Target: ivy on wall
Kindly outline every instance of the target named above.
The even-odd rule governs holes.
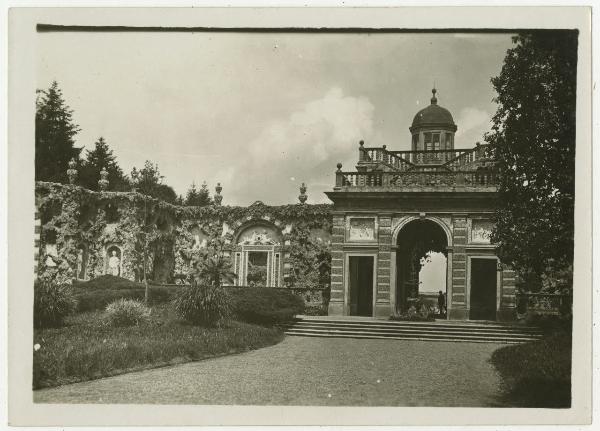
[[[87,279],[105,274],[106,248],[116,244],[121,250],[122,277],[138,280],[142,279],[145,267],[148,279],[160,282],[171,282],[183,278],[189,271],[190,263],[200,253],[193,232],[199,229],[207,239],[223,236],[229,242],[233,239],[234,227],[258,221],[275,220],[289,231],[284,236],[285,244],[284,251],[288,258],[283,260],[290,268],[286,282],[288,287],[327,287],[329,283],[330,253],[329,236],[332,224],[331,205],[296,204],[271,207],[258,201],[248,207],[211,205],[203,207],[189,207],[173,205],[135,192],[96,192],[76,186],[44,182],[36,182],[36,203],[42,223],[38,277],[69,283],[75,278],[82,252],[84,253]],[[56,266],[47,265],[46,245],[54,243],[57,253],[51,260]],[[316,230],[326,235],[315,235]]]
[[[285,282],[290,286],[313,289],[316,288],[328,287],[330,283],[331,260],[330,247],[330,242],[318,237],[312,235],[311,227],[309,223],[303,222],[294,225],[290,233],[286,235],[289,245],[286,249],[289,254],[289,262],[291,269]],[[325,226],[330,230],[332,225]]]

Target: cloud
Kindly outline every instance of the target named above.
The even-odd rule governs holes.
[[[299,183],[305,182],[309,189],[309,202],[321,202],[328,201],[322,191],[331,190],[334,184],[334,172],[338,161],[356,163],[358,156],[358,140],[369,139],[373,133],[373,120],[374,106],[367,98],[345,95],[341,88],[332,87],[321,98],[307,102],[286,118],[274,120],[264,127],[257,137],[247,143],[247,156],[235,170],[230,186],[230,192],[235,193],[236,201],[247,202],[266,199],[266,203],[292,203],[297,201]]]
[[[490,130],[490,124],[492,116],[488,111],[470,107],[461,110],[456,123],[458,127],[456,134],[459,146],[464,146],[469,147],[473,146],[476,141],[482,141],[484,133]]]

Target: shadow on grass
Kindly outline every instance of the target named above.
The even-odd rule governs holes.
[[[500,348],[493,353],[491,361],[501,375],[503,393],[500,401],[507,406],[518,407],[551,408],[569,408],[571,404],[571,334],[563,332],[548,336],[538,341]]]

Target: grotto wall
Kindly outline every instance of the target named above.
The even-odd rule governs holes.
[[[303,203],[278,206],[271,206],[258,202],[246,207],[215,204],[203,207],[190,207],[174,205],[134,192],[93,191],[74,185],[43,182],[36,182],[35,192],[36,206],[41,222],[38,253],[37,276],[42,279],[50,279],[60,283],[71,283],[77,279],[86,280],[105,274],[112,274],[139,281],[144,277],[156,283],[185,283],[191,260],[213,237],[224,237],[229,247],[228,252],[237,265],[253,250],[270,250],[270,284],[280,287],[303,288],[329,288],[330,240],[332,228],[331,205],[323,204],[314,205]],[[241,276],[236,284],[246,284],[245,268],[238,267]],[[248,232],[244,238],[240,237],[242,231]]]

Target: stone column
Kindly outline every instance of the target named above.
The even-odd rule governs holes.
[[[333,214],[333,219],[331,253],[332,260],[331,263],[331,289],[329,306],[328,311],[328,315],[336,315],[338,316],[347,314],[347,310],[344,302],[345,294],[345,289],[347,285],[344,281],[344,259],[343,246],[345,235],[345,217],[342,212],[341,214]]]
[[[379,215],[378,232],[378,248],[377,265],[376,269],[377,273],[377,294],[374,313],[374,317],[389,317],[393,311],[390,302],[391,278],[391,248],[392,244],[391,225],[391,214]]]
[[[467,301],[466,295],[468,294],[466,283],[466,256],[467,234],[467,220],[466,215],[455,215],[453,218],[453,244],[451,256],[452,259],[451,264],[452,284],[448,291],[451,295],[447,298],[449,311],[449,319],[456,320],[467,320],[469,313],[466,305]]]

